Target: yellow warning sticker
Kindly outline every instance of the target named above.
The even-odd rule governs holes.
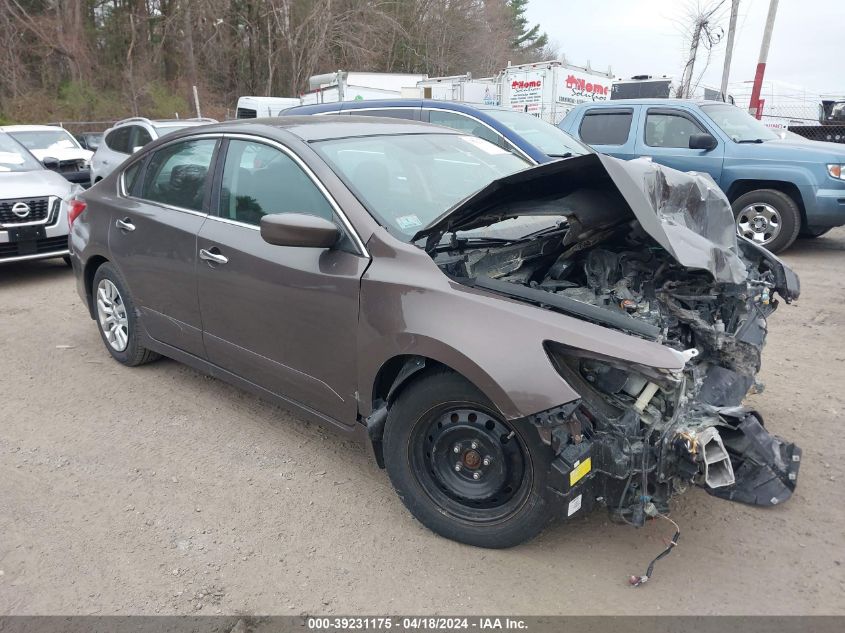
[[[581,464],[577,463],[570,473],[570,487],[573,486],[588,473],[591,471],[591,458],[587,457]]]

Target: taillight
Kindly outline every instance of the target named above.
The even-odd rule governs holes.
[[[69,229],[75,220],[85,209],[87,205],[85,201],[73,198],[69,201],[68,216],[68,223]]]

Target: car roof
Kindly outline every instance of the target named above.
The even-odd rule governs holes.
[[[490,110],[511,111],[510,109],[495,105],[447,100],[410,98],[404,99],[394,98],[396,99],[380,99],[338,102],[318,104],[305,104],[301,106],[294,106],[293,110],[300,108],[304,109],[317,108],[327,110],[344,107],[350,109],[405,107],[418,107],[448,109],[470,112],[474,110]]]
[[[21,125],[9,125],[0,127],[0,129],[6,132],[25,131],[42,131],[61,130],[67,132],[67,130],[61,126],[41,125],[29,125],[23,124]]]
[[[181,127],[197,125],[203,125],[211,123],[217,123],[216,119],[205,118],[201,119],[190,118],[186,119],[150,119],[143,117],[131,117],[126,119],[120,120],[114,123],[113,128],[121,127],[125,125],[138,124],[148,124],[154,127]]]
[[[328,115],[319,117],[290,115],[282,117],[272,117],[236,120],[207,125],[204,130],[208,132],[265,132],[275,130],[284,130],[306,141],[314,141],[343,138],[385,135],[420,134],[447,134],[458,135],[462,132],[427,123],[384,117],[337,115]],[[176,134],[180,136],[191,134],[187,129]]]
[[[686,105],[734,105],[726,102],[701,99],[656,98],[642,98],[640,99],[621,99],[598,102],[591,102],[580,104],[576,107],[580,108],[595,107],[612,107],[619,108],[628,105],[635,106]]]

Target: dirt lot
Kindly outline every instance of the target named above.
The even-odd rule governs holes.
[[[752,399],[774,431],[798,442],[805,452],[798,491],[788,504],[770,510],[730,504],[695,489],[677,502],[673,515],[682,528],[680,546],[658,566],[654,580],[638,590],[626,586],[628,575],[642,572],[672,531],[662,522],[639,530],[609,523],[604,512],[551,528],[530,544],[507,551],[484,551],[441,539],[414,522],[364,449],[236,389],[168,360],[133,370],[111,361],[75,291],[71,273],[60,261],[0,267],[0,370],[3,402],[0,419],[0,614],[227,613],[359,613],[682,614],[845,614],[845,453],[842,430],[845,396],[845,229],[820,239],[800,242],[784,258],[802,275],[802,300],[775,313],[762,374],[768,390]]]

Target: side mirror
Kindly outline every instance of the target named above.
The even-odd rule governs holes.
[[[41,162],[45,168],[49,170],[58,171],[60,163],[59,159],[52,157],[44,157]]]
[[[707,133],[699,133],[690,135],[688,143],[689,149],[694,149],[710,151],[717,147],[718,143],[715,137]]]
[[[135,146],[132,148],[132,152],[133,154],[137,152],[142,149],[143,149],[143,146]]]
[[[340,237],[340,231],[334,223],[326,219],[311,215],[296,213],[283,213],[263,216],[260,221],[260,233],[265,242],[275,245],[284,246],[314,248],[330,248],[336,245]]]

